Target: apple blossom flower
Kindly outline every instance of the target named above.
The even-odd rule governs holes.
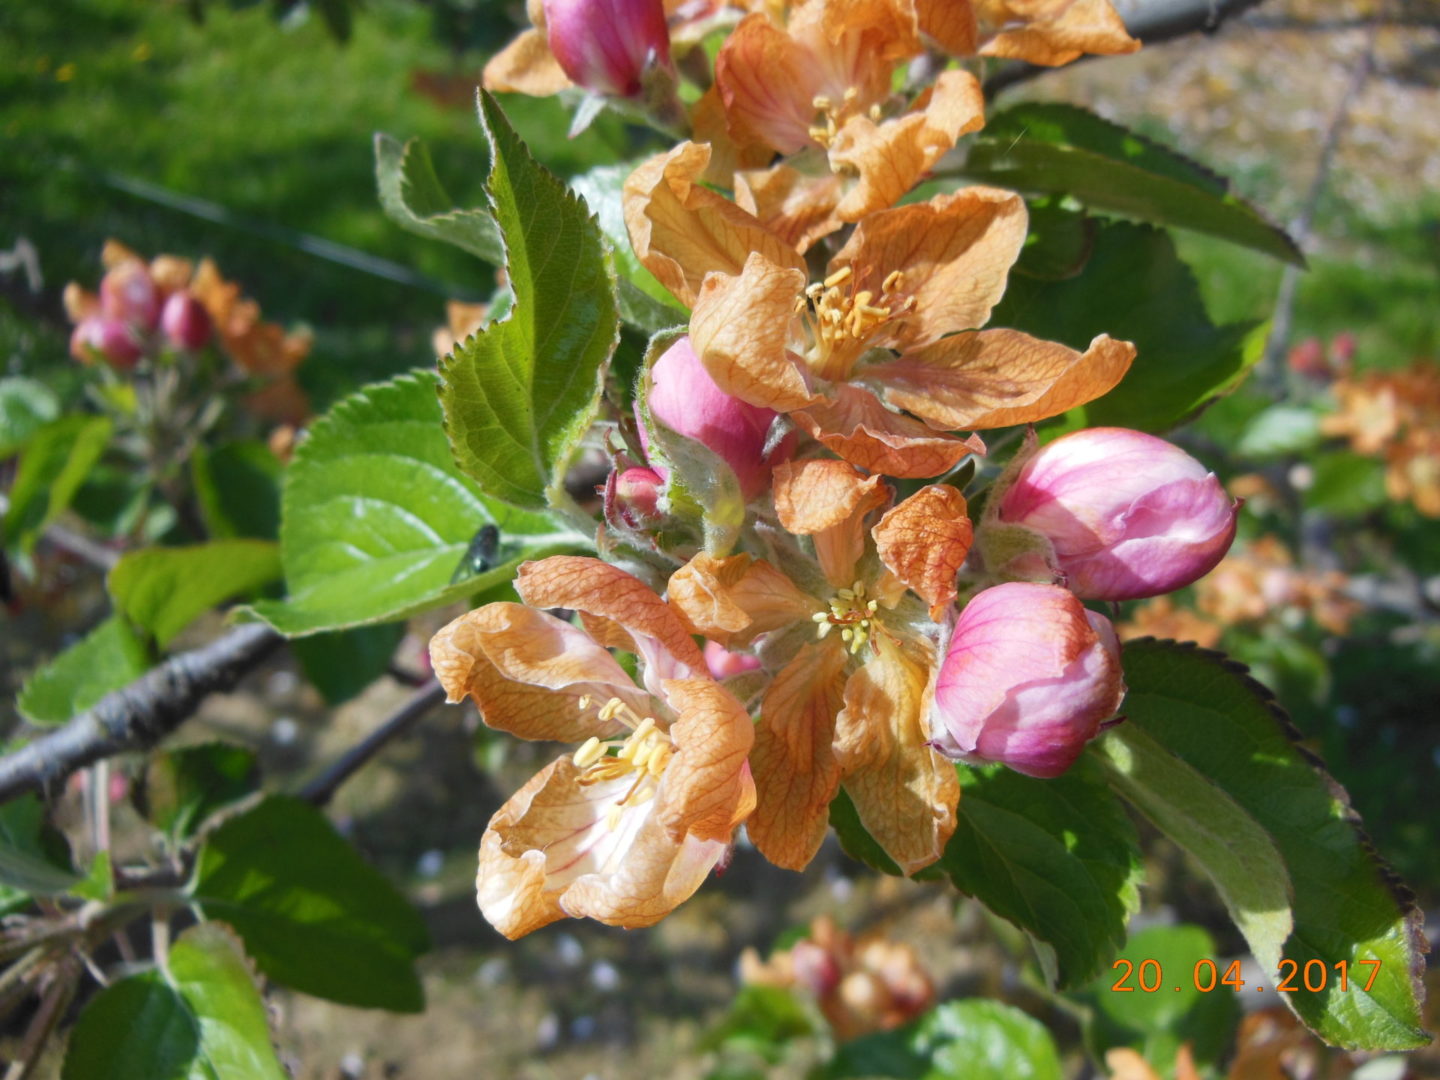
[[[548,47],[569,79],[585,89],[618,97],[637,97],[642,91],[642,78],[649,66],[670,66],[669,34],[662,0],[543,0]]]
[[[1234,539],[1239,503],[1233,503],[1216,476],[1183,450],[1156,436],[1120,428],[1095,428],[1074,432],[1041,448],[1027,461],[1000,500],[998,518],[1006,524],[1019,525],[1045,536],[1053,547],[1056,565],[1071,590],[1085,599],[1122,600],[1155,596],[1188,585],[1210,571],[1223,557]]]
[[[999,762],[1028,775],[1049,779],[1065,772],[1118,708],[1124,695],[1118,640],[1107,618],[1086,610],[1072,593],[1058,586],[1013,581],[980,591],[962,610],[937,677],[932,718],[933,746],[948,757],[978,763]]]
[[[560,556],[522,566],[514,586],[526,604],[492,603],[462,616],[434,635],[430,652],[435,673],[452,702],[473,698],[487,724],[523,737],[581,744],[534,776],[493,817],[482,839],[476,892],[482,913],[502,934],[513,939],[568,915],[631,928],[652,925],[689,897],[729,850],[732,832],[754,806],[754,787],[746,761],[753,739],[752,721],[742,705],[708,675],[700,651],[673,610],[638,579],[597,559]],[[636,654],[642,667],[638,684],[608,651],[613,646]],[[548,607],[576,610],[586,630],[546,613]]]
[[[771,426],[778,414],[772,409],[754,406],[723,391],[710,376],[693,351],[688,337],[681,337],[658,358],[651,369],[647,402],[651,415],[673,431],[702,443],[727,463],[735,473],[744,499],[752,499],[768,486],[773,466],[792,452],[795,438],[788,438],[766,453],[766,443]],[[639,431],[648,454],[648,437],[643,422]],[[661,465],[654,468],[663,480],[669,472]]]

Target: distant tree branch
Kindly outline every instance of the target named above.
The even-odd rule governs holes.
[[[443,687],[432,678],[408,698],[405,702],[362,741],[349,749],[318,776],[304,786],[298,796],[318,806],[324,806],[346,780],[371,760],[388,743],[406,732],[430,711],[446,700],[446,695]]]
[[[1146,45],[1152,45],[1194,33],[1213,33],[1226,21],[1258,5],[1262,0],[1136,0],[1132,3],[1116,5],[1130,34]],[[1016,61],[1002,64],[983,81],[987,99],[1008,88],[1055,69]]]
[[[226,691],[278,649],[285,639],[264,624],[245,624],[205,646],[173,656],[127,686],[105,696],[94,707],[55,730],[45,734],[0,761],[0,804],[28,791],[50,792],[73,772],[93,762],[126,751],[149,748],[180,725],[211,692]]]

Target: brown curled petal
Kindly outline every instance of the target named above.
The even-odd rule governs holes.
[[[782,525],[790,532],[803,535],[817,533],[844,522],[855,515],[862,504],[869,503],[874,492],[884,484],[881,476],[865,476],[847,463],[828,459],[812,459],[783,463],[774,470],[774,496],[777,514]]]
[[[667,591],[670,603],[694,631],[728,648],[744,648],[758,636],[808,618],[822,608],[819,602],[797,588],[789,578],[769,563],[744,554],[717,559],[701,551],[671,577]]]
[[[1003,294],[1009,270],[1018,257],[1027,233],[1028,216],[1023,199],[1014,193],[978,185],[917,203],[871,214],[858,224],[851,238],[830,263],[832,271],[846,265],[853,267],[856,290],[867,289],[877,294],[894,270],[903,272],[903,279],[884,300],[893,309],[913,301],[910,312],[885,324],[870,343],[902,350],[930,343],[947,334],[983,326]]]
[[[773,158],[773,150],[760,143],[742,146],[733,140],[727,129],[723,103],[717,87],[712,85],[690,109],[693,142],[710,145],[711,157],[701,178],[705,183],[724,188],[735,188],[737,174],[740,170],[759,169]],[[741,205],[743,209],[753,213],[753,208]]]
[[[838,385],[832,397],[792,414],[793,419],[814,438],[848,462],[872,472],[898,478],[927,478],[945,474],[971,453],[984,453],[983,443],[943,433],[918,420],[889,409],[869,390],[849,385]]]
[[[544,31],[532,28],[522,32],[486,64],[482,77],[485,88],[493,92],[516,92],[538,97],[550,96],[572,85],[551,51]]]
[[[1018,331],[999,329],[956,335],[865,371],[866,381],[882,388],[890,403],[917,413],[934,424],[957,428],[990,428],[1037,421],[1094,399],[1114,387],[1128,370],[1135,353],[1133,345],[1100,335],[1083,354],[1062,344],[1041,340]]]
[[[739,275],[713,274],[706,278],[694,305],[690,326],[691,345],[710,376],[722,390],[750,404],[786,413],[814,401],[798,358],[789,348],[796,303],[806,285],[803,272],[773,261],[760,252],[749,254]]]
[[[620,729],[618,722],[601,723],[595,708],[613,696],[643,710],[646,700],[614,658],[579,629],[545,613],[517,604],[496,602],[455,619],[431,638],[431,664],[451,703],[471,696],[488,726],[530,739],[581,742],[593,735],[609,735]],[[580,708],[581,698],[594,698],[596,707]]]
[[[1109,0],[985,0],[979,7],[984,30],[990,31],[979,51],[979,55],[1022,60],[1042,66],[1060,66],[1086,55],[1120,55],[1137,51],[1142,44],[1130,35]]]
[[[756,169],[735,173],[734,184],[736,203],[755,216],[768,228],[803,253],[818,240],[843,227],[844,223],[834,212],[841,199],[843,187],[840,177],[832,174],[818,177],[808,176],[788,165],[781,164],[768,169]]]
[[[829,805],[838,790],[840,776],[832,745],[835,717],[843,702],[843,675],[848,656],[838,640],[806,645],[777,676],[765,693],[750,760],[758,803],[746,826],[751,839],[765,857],[778,866],[801,871],[808,864],[822,843],[828,827]]]
[[[922,178],[944,154],[953,148],[960,135],[981,129],[984,123],[984,103],[979,81],[969,72],[955,70],[942,72],[908,114],[878,123],[861,114],[848,119],[828,152],[832,165],[856,171],[860,179],[834,210],[839,220],[858,222],[870,213],[892,206]]]
[[[499,933],[513,940],[566,916],[559,904],[560,887],[546,888],[545,854],[535,849],[509,855],[504,848],[503,837],[527,811],[536,793],[546,786],[559,763],[555,762],[537,774],[510,798],[493,817],[481,840],[477,878],[477,901],[482,914]]]
[[[666,652],[673,661],[697,673],[706,671],[702,655],[677,615],[643,582],[622,570],[595,558],[576,556],[558,556],[521,565],[514,585],[524,602],[534,607],[575,609],[616,622],[628,632],[641,652],[647,653],[647,639]]]
[[[930,748],[924,720],[928,698],[929,667],[934,657],[906,654],[886,636],[877,637],[877,653],[849,678],[845,688],[845,704],[836,721],[835,748],[845,787],[865,828],[908,875],[939,859],[956,825],[956,808],[960,794],[955,767]]]
[[[804,271],[804,259],[782,238],[774,235],[749,213],[699,183],[710,161],[710,147],[688,142],[641,165],[625,182],[623,196],[625,221],[638,259],[687,307],[694,307],[707,273],[739,275],[750,252],[761,252],[775,265]]]
[[[703,840],[730,841],[738,810],[746,794],[745,764],[754,741],[754,726],[747,711],[733,695],[711,679],[665,680],[663,693],[678,717],[669,729],[676,753],[664,772],[662,793],[657,796],[656,817],[672,839],[678,840],[689,834]]]
[[[723,104],[729,133],[739,146],[761,145],[788,155],[815,144],[809,132],[815,112],[813,100],[820,90],[822,73],[807,49],[763,13],[756,12],[743,19],[722,45],[715,62],[715,87]]]
[[[978,40],[978,27],[973,5],[967,0],[916,0],[915,4],[920,30],[952,55],[967,56],[974,54]]]
[[[923,598],[934,613],[954,600],[956,593],[956,577],[971,547],[974,528],[968,516],[964,496],[954,487],[941,484],[924,487],[885,514],[871,532],[883,563],[913,591]]]

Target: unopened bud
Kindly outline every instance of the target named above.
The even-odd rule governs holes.
[[[644,73],[652,66],[670,67],[669,34],[662,0],[544,0],[544,16],[550,50],[568,77],[579,86],[595,92],[619,97],[636,98],[642,93]]]
[[[130,324],[143,330],[152,330],[156,325],[160,311],[160,294],[145,264],[138,259],[129,259],[120,263],[106,273],[100,284],[100,303],[103,314]]]
[[[716,679],[724,679],[758,669],[761,665],[759,658],[749,654],[730,651],[717,642],[707,640],[703,650],[703,655],[710,674]]]
[[[171,294],[165,302],[161,313],[160,324],[165,337],[175,348],[187,351],[197,350],[205,346],[210,340],[212,329],[210,316],[198,299],[183,291]]]
[[[615,477],[611,509],[623,523],[633,528],[643,528],[656,524],[661,518],[659,502],[663,480],[653,469],[642,467],[632,467],[622,471]]]
[[[76,326],[71,336],[70,349],[72,357],[83,363],[91,363],[98,359],[119,370],[127,370],[133,367],[142,354],[142,348],[132,328],[120,319],[99,315],[85,318]]]
[[[1159,595],[1192,583],[1216,566],[1234,540],[1239,503],[1232,503],[1216,476],[1183,450],[1155,436],[1119,428],[1095,428],[1076,432],[1044,446],[1027,462],[1001,500],[998,517],[1005,523],[1029,528],[1050,540],[1060,570],[1075,594],[1085,599],[1125,600]]]

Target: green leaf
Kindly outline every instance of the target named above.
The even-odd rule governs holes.
[[[213,538],[278,539],[280,517],[280,483],[283,466],[264,442],[242,441],[222,445],[212,449],[198,446],[191,459],[191,475],[205,527]]]
[[[1395,882],[1368,844],[1345,792],[1296,742],[1297,735],[1268,692],[1222,655],[1186,645],[1148,640],[1127,643],[1123,656],[1129,692],[1124,707],[1128,722],[1224,791],[1273,837],[1293,884],[1294,930],[1284,946],[1284,956],[1303,968],[1307,960],[1320,959],[1333,977],[1319,993],[1302,990],[1280,995],[1319,1036],[1343,1048],[1409,1050],[1430,1041],[1421,1027],[1419,976],[1423,969],[1424,937],[1412,896]],[[1351,973],[1346,990],[1340,991],[1334,965],[1345,961]],[[1381,962],[1369,993],[1362,988],[1372,969],[1359,966],[1361,959]]]
[[[1191,768],[1148,735],[1140,724],[1120,724],[1087,751],[1105,767],[1116,790],[1199,863],[1215,884],[1234,922],[1244,935],[1256,957],[1267,970],[1273,970],[1280,957],[1282,944],[1292,930],[1291,883],[1277,848],[1266,830],[1219,786]]]
[[[742,1042],[772,1063],[779,1060],[784,1047],[789,1041],[815,1034],[818,1019],[789,991],[780,987],[757,984],[742,986],[735,995],[723,1020],[702,1039],[701,1049],[715,1049],[736,1041]]]
[[[1091,255],[1079,276],[1050,282],[1015,274],[991,321],[1081,349],[1102,332],[1134,343],[1139,351],[1130,372],[1114,390],[1067,415],[1068,426],[1118,426],[1154,432],[1170,429],[1237,385],[1263,354],[1264,330],[1250,325],[1215,326],[1209,318],[1192,272],[1179,258],[1169,234],[1146,226],[1110,222],[1099,225]]]
[[[10,506],[4,521],[5,544],[29,553],[45,527],[64,511],[107,446],[113,429],[112,421],[102,417],[74,415],[60,418],[34,432],[24,450],[9,494]]]
[[[200,854],[192,895],[208,918],[228,923],[240,934],[250,955],[268,977],[299,991],[347,1004],[411,1012],[423,1009],[423,994],[413,959],[429,945],[421,917],[381,874],[367,864],[318,811],[300,799],[272,795],[255,808],[226,822],[209,836]]]
[[[919,1023],[914,1040],[915,1050],[931,1058],[931,1065],[923,1080],[1061,1080],[1062,1072],[1056,1045],[1043,1025],[1017,1008],[998,1001],[971,999],[941,1004]]]
[[[1112,967],[1074,997],[1090,1006],[1091,1018],[1086,1027],[1086,1043],[1097,1060],[1103,1061],[1106,1049],[1125,1045],[1138,1051],[1162,1075],[1171,1075],[1180,1045],[1188,1043],[1198,1065],[1215,1066],[1229,1045],[1240,1015],[1239,1002],[1231,986],[1220,981],[1227,971],[1208,932],[1194,925],[1152,927],[1133,935]]]
[[[365,388],[339,403],[312,427],[285,474],[281,554],[289,594],[285,600],[258,601],[248,610],[289,637],[394,621],[476,594],[512,578],[519,561],[573,548],[585,539],[570,533],[556,534],[547,518],[518,511],[486,498],[475,483],[457,469],[445,437],[435,375],[418,372]],[[497,564],[478,572],[456,573],[480,527],[495,524],[502,535]]]
[[[178,839],[191,837],[208,817],[217,810],[239,801],[257,789],[259,777],[256,755],[250,749],[219,743],[205,743],[154,754],[145,775],[144,800],[147,818],[159,829]]]
[[[70,1038],[62,1074],[64,1080],[225,1080],[233,1076],[250,1080],[285,1080],[288,1074],[280,1064],[272,1044],[265,1005],[241,954],[223,927],[200,924],[179,936],[162,968],[127,977],[106,988],[85,1008]]]
[[[69,890],[70,894],[87,900],[105,901],[111,899],[114,893],[114,880],[111,859],[108,851],[99,851],[93,855],[90,866],[83,879],[78,882]]]
[[[331,707],[356,697],[385,672],[406,629],[403,621],[320,634],[296,640],[291,646],[306,676]]]
[[[647,331],[656,331],[688,321],[688,312],[677,304],[673,296],[639,261],[632,248],[624,219],[622,195],[624,183],[634,168],[634,164],[599,165],[569,180],[570,187],[584,199],[607,241],[618,278],[617,298],[620,316],[625,323]]]
[[[110,572],[106,583],[117,608],[137,626],[150,632],[163,649],[195,618],[227,600],[251,594],[281,577],[279,549],[274,541],[231,539],[184,547],[157,547],[126,553]]]
[[[1241,438],[1232,450],[1237,456],[1249,459],[1263,459],[1303,453],[1316,447],[1321,442],[1320,415],[1313,409],[1301,406],[1278,404],[1265,409],[1249,421]]]
[[[49,896],[67,892],[83,879],[73,869],[69,850],[64,837],[46,822],[44,806],[34,794],[27,793],[0,806],[0,884],[27,894]]]
[[[903,872],[865,828],[860,820],[852,799],[842,788],[829,806],[829,823],[834,828],[843,851],[850,857],[879,872],[893,876],[902,876]]]
[[[1083,268],[1091,253],[1099,224],[1082,211],[1061,205],[1058,200],[1043,200],[1028,203],[1029,227],[1021,254],[1014,267],[1016,273],[1044,280],[1062,280],[1076,276]]]
[[[535,510],[563,503],[562,477],[570,456],[597,413],[603,365],[619,341],[615,289],[598,227],[581,200],[534,161],[489,94],[481,91],[481,115],[492,150],[493,165],[487,188],[506,241],[508,273],[516,301],[507,318],[476,333],[441,363],[442,398],[448,435],[458,463],[492,497]]]
[[[17,376],[0,379],[0,460],[6,459],[22,448],[32,435],[59,415],[60,406],[58,397],[45,385],[33,379]]]
[[[971,148],[962,172],[967,178],[1019,191],[1071,196],[1092,209],[1114,212],[1158,225],[1178,227],[1215,236],[1303,268],[1304,256],[1289,236],[1229,190],[1227,182],[1180,155],[1076,106],[1032,103],[1012,107],[991,118]]]
[[[150,657],[143,641],[121,615],[115,613],[28,678],[15,702],[21,714],[32,723],[43,725],[61,724],[90,708],[108,693],[121,688],[143,675],[150,665]]]
[[[380,202],[386,214],[403,227],[414,233],[455,245],[497,266],[504,265],[504,247],[498,226],[489,212],[479,209],[458,210],[436,175],[428,148],[422,140],[413,139],[403,144],[389,135],[377,134],[375,138],[376,168]]]
[[[1346,517],[1357,517],[1378,509],[1386,504],[1385,463],[1379,459],[1349,452],[1335,451],[1315,458],[1313,481],[1303,492],[1302,501],[1306,508]]]
[[[957,828],[941,860],[919,876],[946,876],[959,888],[1026,932],[1034,944],[1047,977],[1065,986],[1089,980],[1124,942],[1127,917],[1138,908],[1138,883],[1141,872],[1137,839],[1130,820],[1097,769],[1082,761],[1056,780],[1037,780],[996,765],[983,768],[958,767],[962,788]]]

